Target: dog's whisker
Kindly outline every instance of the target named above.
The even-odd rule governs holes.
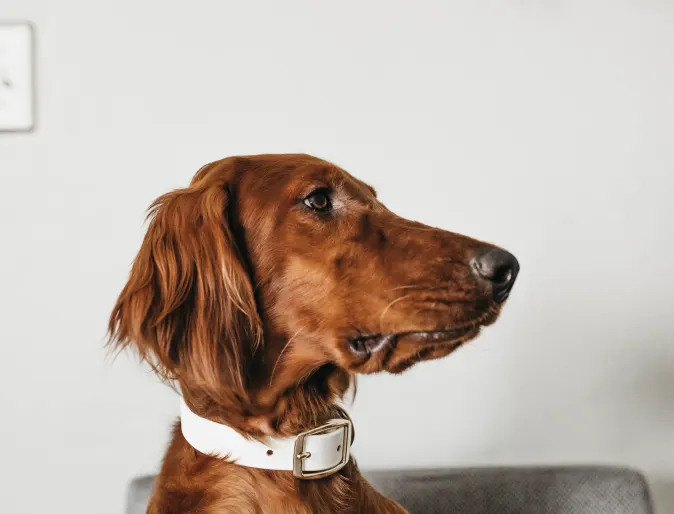
[[[408,298],[409,295],[404,295],[392,301],[384,308],[380,317],[380,323],[379,321],[380,328],[380,332],[383,332],[383,324],[384,318],[387,313],[392,306],[397,303],[407,298]]]
[[[301,327],[288,341],[280,353],[273,367],[269,383],[270,386],[272,384],[275,371],[285,351],[289,346],[291,343],[297,336],[305,327]]]
[[[399,286],[391,288],[384,290],[384,292],[389,292],[398,290],[409,289],[428,291],[434,291],[441,290],[450,289],[452,285],[452,281],[447,281],[432,285],[414,284]]]
[[[404,228],[408,230],[413,230],[421,232],[438,231],[440,230],[432,227],[418,227],[410,224],[400,223],[392,223],[391,226],[393,227],[400,228]]]
[[[428,311],[429,312],[446,312],[447,308],[438,308],[431,305],[432,306],[421,307],[414,311],[414,315],[418,314],[419,313]]]
[[[316,369],[312,368],[311,368],[299,379],[297,383],[299,384],[303,384],[314,372],[315,374]]]
[[[384,290],[384,292],[388,292],[405,289],[426,289],[426,287],[421,285],[406,285],[404,286],[400,286]]]

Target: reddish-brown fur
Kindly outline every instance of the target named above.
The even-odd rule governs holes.
[[[484,243],[400,218],[385,208],[377,199],[373,189],[332,164],[307,155],[266,155],[223,159],[201,168],[188,187],[162,196],[151,207],[149,229],[110,319],[111,343],[120,347],[133,345],[163,378],[177,381],[188,405],[199,415],[230,426],[253,437],[291,436],[338,415],[337,403],[353,386],[355,373],[402,372],[416,362],[446,356],[497,318],[500,306],[492,300],[488,286],[476,279],[469,265],[476,253],[492,247]],[[217,513],[362,513],[405,512],[401,507],[377,493],[360,474],[353,459],[336,475],[316,481],[298,481],[290,473],[247,468],[200,454],[188,445],[176,426],[148,511],[153,514]],[[302,201],[319,187],[330,191],[334,209],[326,215],[312,211]],[[374,334],[398,334],[376,351],[362,352],[353,344],[357,337]],[[427,331],[449,330],[445,336],[430,340]]]

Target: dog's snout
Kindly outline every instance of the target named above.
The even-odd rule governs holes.
[[[474,259],[473,264],[474,269],[477,275],[483,279],[488,280],[492,285],[493,297],[496,302],[501,303],[506,300],[513,286],[520,268],[518,261],[512,254],[504,250],[494,248]]]

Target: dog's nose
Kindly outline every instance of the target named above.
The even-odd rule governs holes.
[[[494,300],[499,303],[505,302],[513,286],[520,268],[519,263],[513,254],[501,249],[492,249],[474,259],[473,264],[475,271],[478,276],[491,282]]]

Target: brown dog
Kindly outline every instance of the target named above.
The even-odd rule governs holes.
[[[151,205],[149,229],[110,319],[110,342],[121,348],[132,344],[163,378],[177,381],[189,410],[262,442],[266,437],[290,437],[344,415],[337,403],[354,383],[355,373],[402,372],[419,361],[443,357],[479,334],[481,327],[494,322],[515,281],[520,266],[511,254],[485,243],[400,218],[380,204],[373,189],[332,164],[308,155],[262,155],[228,158],[202,167],[188,187],[162,196]],[[362,478],[353,459],[333,475],[316,480],[300,480],[290,472],[247,467],[198,452],[186,441],[177,425],[147,512],[154,514],[215,513],[362,513],[405,512],[400,506],[380,495]]]

